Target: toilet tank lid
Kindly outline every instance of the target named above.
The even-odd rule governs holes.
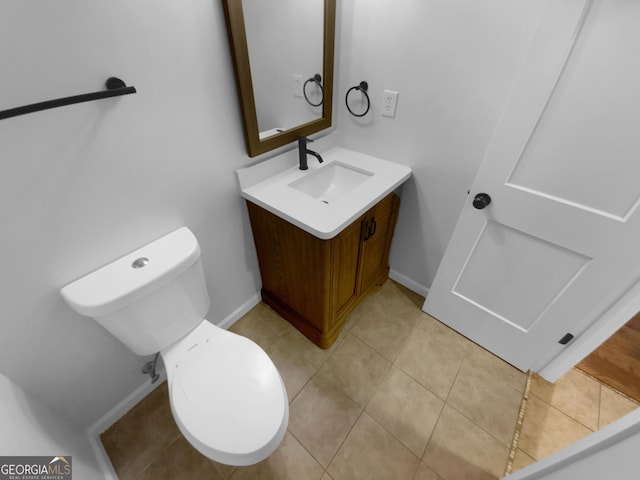
[[[92,272],[63,287],[60,292],[62,296],[73,309],[83,315],[94,317],[108,314],[126,306],[169,282],[185,271],[200,258],[200,247],[193,233],[186,227],[182,227]]]

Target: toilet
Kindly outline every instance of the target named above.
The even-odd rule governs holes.
[[[63,287],[60,294],[76,312],[93,318],[135,353],[144,356],[160,352],[166,368],[171,410],[181,432],[198,451],[217,462],[238,466],[254,464],[269,456],[281,442],[286,432],[289,414],[287,393],[280,374],[267,354],[251,340],[220,328],[205,319],[210,303],[200,259],[200,247],[193,233],[186,227],[182,227],[143,247]]]

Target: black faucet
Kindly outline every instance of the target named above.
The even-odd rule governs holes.
[[[307,148],[307,142],[312,142],[314,141],[304,136],[298,137],[299,155],[299,170],[308,170],[307,154],[313,155],[317,158],[320,163],[323,163],[323,159],[318,153]]]

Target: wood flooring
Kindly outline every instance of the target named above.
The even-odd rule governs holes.
[[[577,368],[635,400],[640,403],[640,311],[625,325],[581,362],[577,366]]]

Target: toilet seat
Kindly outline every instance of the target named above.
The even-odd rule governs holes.
[[[288,421],[288,399],[284,384],[273,362],[259,346],[245,337],[229,332],[204,320],[201,324],[180,340],[161,352],[167,372],[171,408],[178,427],[190,443],[205,456],[221,463],[240,466],[257,463],[271,454],[280,443],[286,432]]]

